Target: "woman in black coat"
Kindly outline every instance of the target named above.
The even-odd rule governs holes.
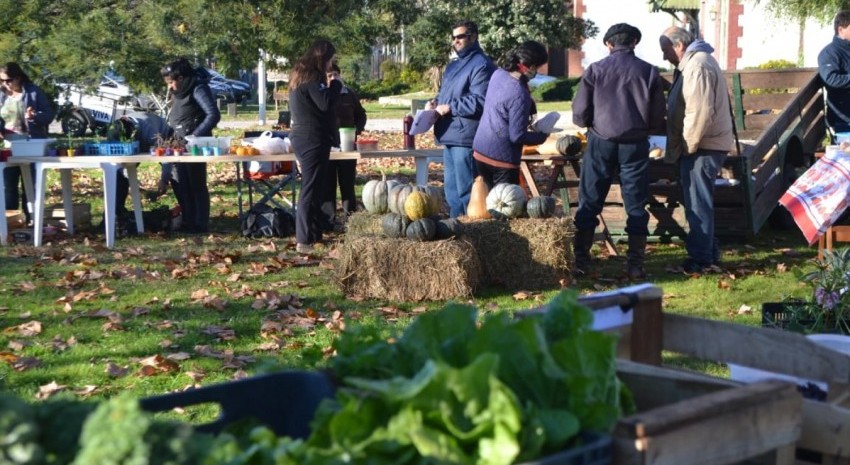
[[[220,120],[220,113],[208,83],[210,75],[201,67],[195,69],[186,58],[180,58],[164,66],[160,73],[172,94],[172,105],[168,118],[168,122],[174,132],[174,136],[180,138],[187,136],[212,136],[212,130]],[[174,167],[175,178],[171,180],[181,210],[182,229],[191,233],[207,233],[209,228],[210,198],[207,183],[207,163],[176,163]]]
[[[321,209],[323,184],[330,157],[330,151],[337,133],[335,106],[342,88],[341,82],[335,78],[336,74],[329,74],[335,53],[335,49],[332,43],[323,39],[315,41],[295,65],[290,74],[289,88],[291,119],[290,140],[301,170],[302,180],[296,214],[296,251],[300,253],[310,253],[313,249],[313,244],[322,241],[322,214]]]

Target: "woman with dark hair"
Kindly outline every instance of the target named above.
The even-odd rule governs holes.
[[[337,132],[335,107],[343,86],[331,68],[335,52],[333,44],[326,40],[320,39],[315,41],[294,66],[290,74],[289,89],[289,105],[291,113],[291,123],[290,140],[301,170],[302,181],[296,213],[296,252],[301,253],[311,253],[314,245],[322,240],[322,218],[321,205],[323,198],[323,185],[329,161],[331,147],[334,143]]]
[[[220,120],[220,113],[208,83],[209,75],[203,67],[194,68],[186,58],[180,58],[162,67],[161,74],[172,96],[172,106],[168,116],[169,126],[173,129],[175,137],[181,138],[187,136],[212,136],[212,130]],[[175,163],[173,169],[172,185],[179,204],[181,208],[182,224],[181,228],[190,233],[205,233],[209,230],[210,199],[207,183],[207,163]]]
[[[42,139],[47,137],[49,124],[54,119],[54,111],[50,102],[42,90],[34,84],[18,64],[13,61],[0,66],[0,83],[2,83],[2,92],[0,92],[0,117],[5,124],[5,128],[0,135],[0,139],[14,140],[31,138]],[[21,196],[21,167],[7,167],[4,171],[6,210],[15,210],[22,206],[28,222],[31,217],[31,213],[26,207],[27,201],[25,193]]]
[[[549,134],[530,130],[530,124],[536,110],[527,82],[537,74],[537,69],[548,61],[548,53],[543,45],[535,41],[526,41],[508,53],[503,59],[502,67],[493,73],[488,86],[482,117],[473,141],[473,154],[478,172],[490,188],[499,183],[519,184],[519,167],[521,160],[523,145],[536,145],[545,141]]]

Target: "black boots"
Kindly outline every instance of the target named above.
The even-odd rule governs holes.
[[[583,276],[589,274],[591,265],[591,259],[590,250],[592,246],[595,231],[591,229],[589,230],[577,230],[574,239],[574,254],[575,258],[574,271],[574,275],[579,276]]]
[[[646,277],[644,266],[647,238],[646,236],[641,236],[629,235],[628,240],[627,263],[627,275],[629,279],[633,281],[645,279]]]

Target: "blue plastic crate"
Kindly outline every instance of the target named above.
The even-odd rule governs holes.
[[[139,145],[138,141],[124,143],[118,142],[111,142],[89,143],[86,144],[86,155],[132,155],[138,153],[139,149]]]

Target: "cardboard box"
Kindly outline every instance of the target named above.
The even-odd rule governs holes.
[[[75,203],[73,206],[73,219],[75,230],[83,230],[92,228],[91,213],[91,204],[87,203]],[[63,229],[67,229],[66,217],[64,207],[60,204],[46,206],[44,214],[45,224],[59,227]]]

